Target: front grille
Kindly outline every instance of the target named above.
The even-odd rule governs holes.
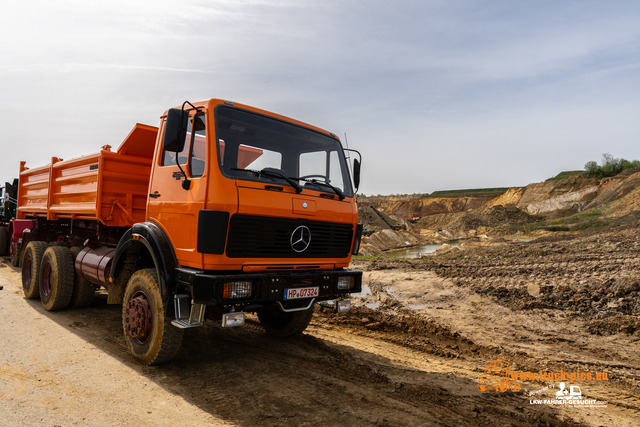
[[[332,223],[299,219],[292,219],[242,215],[234,215],[231,219],[226,251],[226,255],[231,258],[345,258],[350,254],[353,234],[353,226],[349,224]],[[311,237],[309,245],[304,251],[296,252],[291,245],[291,234],[300,226],[305,226],[309,229]]]

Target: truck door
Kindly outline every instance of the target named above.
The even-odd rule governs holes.
[[[165,152],[160,145],[154,165],[154,169],[150,184],[150,192],[148,204],[148,219],[158,224],[166,232],[172,243],[180,265],[184,265],[202,268],[202,255],[196,251],[197,244],[198,212],[204,208],[206,200],[207,167],[206,118],[205,113],[196,113],[190,113],[184,149],[176,156],[176,152]],[[182,182],[185,178],[176,162],[181,165],[191,183],[186,191],[182,186]],[[161,136],[158,141],[163,141]]]

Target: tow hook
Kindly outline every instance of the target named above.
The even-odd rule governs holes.
[[[319,302],[320,306],[333,310],[337,312],[345,312],[351,310],[351,301],[346,299],[338,299],[340,300],[335,300],[323,301]]]

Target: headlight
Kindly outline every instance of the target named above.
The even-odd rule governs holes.
[[[338,290],[345,290],[352,289],[354,286],[354,277],[352,276],[343,276],[338,278],[338,281],[337,286]]]
[[[224,283],[223,298],[226,299],[236,299],[250,297],[252,294],[252,281],[234,281]]]

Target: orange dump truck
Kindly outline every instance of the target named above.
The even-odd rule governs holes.
[[[301,334],[310,322],[316,302],[341,312],[350,309],[349,293],[360,292],[362,272],[348,269],[352,254],[357,254],[362,228],[358,221],[354,188],[359,184],[360,161],[354,158],[350,173],[346,152],[336,135],[296,120],[245,105],[212,98],[168,110],[161,118],[160,128],[137,124],[115,153],[106,145],[97,153],[67,160],[55,158],[47,166],[28,168],[21,162],[16,215],[9,228],[10,253],[22,269],[22,287],[27,298],[40,298],[46,310],[90,306],[98,287],[107,289],[109,304],[122,304],[124,336],[131,354],[145,364],[157,364],[170,360],[178,353],[185,328],[201,326],[206,319],[220,321],[223,327],[243,326],[246,312],[255,313],[266,332],[282,337]]]

